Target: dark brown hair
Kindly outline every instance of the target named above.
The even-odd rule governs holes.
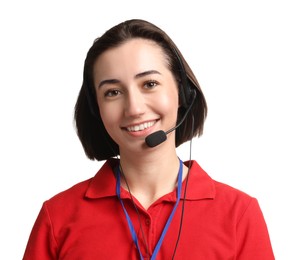
[[[78,136],[86,154],[89,159],[104,160],[119,155],[119,147],[112,139],[107,132],[101,119],[95,93],[93,73],[94,63],[101,54],[107,50],[118,46],[133,38],[141,38],[150,40],[156,42],[163,50],[168,60],[168,66],[179,85],[180,100],[187,88],[196,90],[196,94],[194,103],[185,120],[176,130],[176,147],[198,135],[202,135],[204,123],[207,113],[207,104],[198,82],[193,72],[174,43],[166,33],[155,25],[146,21],[137,19],[133,19],[121,23],[113,27],[107,31],[100,37],[95,40],[88,52],[85,60],[83,76],[83,81],[75,107],[75,111],[74,118]],[[186,110],[185,105],[181,105],[178,111],[178,120],[183,116]],[[186,77],[186,83],[181,79]]]

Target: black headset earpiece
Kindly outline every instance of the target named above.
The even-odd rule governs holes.
[[[179,87],[178,85],[179,91],[180,105],[184,107],[184,108],[188,108],[193,103],[193,99],[196,96],[194,92],[196,91],[195,86],[192,86],[192,84],[190,80],[189,79],[182,60],[176,48],[173,48],[173,51],[177,59],[177,63],[180,76]]]
[[[181,58],[180,57],[177,50],[175,49],[173,49],[175,54],[178,61],[178,69],[180,73],[179,91],[180,105],[184,107],[185,108],[187,108],[192,104],[195,93],[195,89],[192,86],[191,82],[188,77]]]
[[[188,108],[191,104],[195,95],[195,91],[194,87],[192,87],[190,82],[189,81],[183,84],[180,83],[179,86],[179,91],[180,105],[185,108]]]

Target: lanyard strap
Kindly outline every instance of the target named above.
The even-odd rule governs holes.
[[[165,225],[159,240],[154,250],[152,255],[151,260],[155,260],[158,253],[162,244],[169,227],[171,223],[181,197],[182,179],[183,165],[182,161],[179,159],[180,163],[178,175],[178,176],[177,199],[173,209]],[[116,175],[117,182],[116,183],[116,192],[122,206],[129,228],[133,240],[138,250],[140,257],[141,260],[143,260],[143,258],[139,245],[137,235],[134,228],[133,224],[127,211],[121,198],[120,191],[121,186],[120,185],[120,168],[118,165]]]

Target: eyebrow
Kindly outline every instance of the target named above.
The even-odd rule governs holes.
[[[134,78],[136,79],[139,78],[149,75],[154,74],[162,75],[161,74],[159,71],[155,70],[148,70],[150,71],[146,71],[136,74]],[[108,79],[101,81],[98,86],[100,88],[102,85],[107,84],[115,84],[120,83],[120,80],[114,79]]]
[[[150,70],[148,71],[147,71],[140,73],[135,76],[135,78],[139,78],[149,75],[153,74],[157,74],[161,75],[162,74],[158,71],[154,70]]]

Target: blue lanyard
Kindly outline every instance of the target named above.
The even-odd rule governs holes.
[[[155,260],[158,253],[162,244],[169,227],[171,223],[181,197],[182,179],[183,165],[182,161],[179,159],[180,163],[178,175],[178,176],[177,199],[173,209],[169,217],[163,230],[160,238],[154,250],[152,255],[151,260]],[[140,257],[141,260],[143,260],[143,258],[139,245],[137,235],[134,228],[133,224],[125,207],[120,195],[120,167],[117,167],[116,178],[117,179],[116,186],[116,192],[122,206],[130,231],[133,240],[138,250]]]

